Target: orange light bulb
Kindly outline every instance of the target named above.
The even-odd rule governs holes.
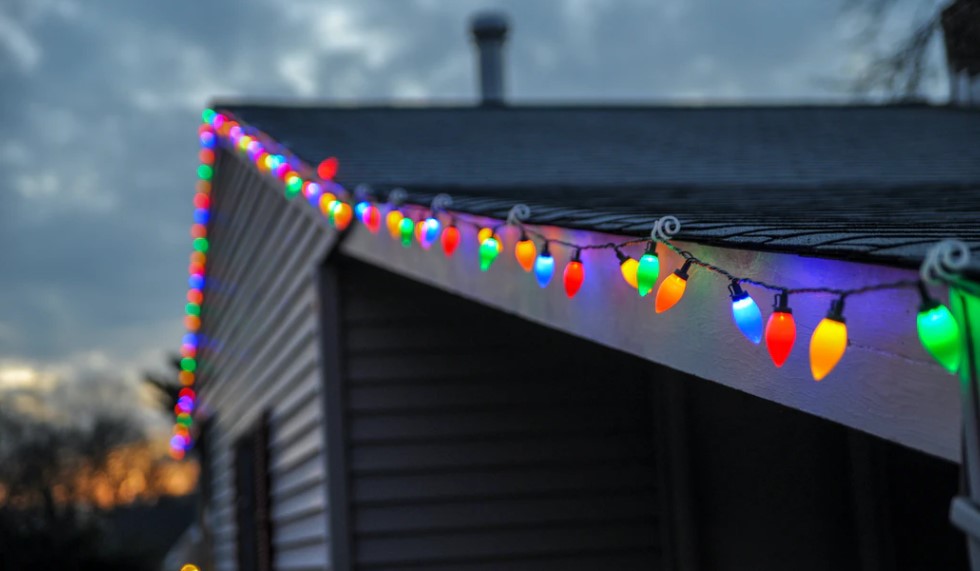
[[[345,202],[337,202],[333,212],[333,220],[336,228],[341,231],[345,230],[349,225],[353,216],[353,211],[351,206]]]
[[[536,247],[533,241],[528,239],[525,234],[515,247],[515,256],[518,262],[525,272],[529,272],[533,269],[537,253]]]
[[[836,366],[844,354],[848,341],[847,328],[842,314],[843,306],[843,299],[838,299],[833,302],[827,316],[820,322],[815,330],[810,343],[810,357],[811,371],[815,380],[819,381],[826,377]]]
[[[688,273],[691,263],[690,261],[686,261],[680,269],[676,270],[666,278],[662,282],[658,290],[655,303],[655,309],[657,313],[663,313],[670,309],[679,302],[686,290],[687,281],[689,277]]]

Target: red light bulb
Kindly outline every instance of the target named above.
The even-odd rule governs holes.
[[[448,225],[443,231],[441,237],[441,245],[446,256],[451,256],[459,245],[460,235],[458,229],[452,225]]]
[[[376,233],[380,230],[381,222],[381,215],[379,210],[375,205],[370,205],[364,210],[363,217],[363,222],[370,232]]]
[[[572,259],[565,268],[563,274],[564,287],[566,294],[569,298],[573,298],[577,293],[581,287],[584,280],[584,267],[580,259],[580,251],[576,251]]]
[[[332,180],[337,172],[339,164],[338,160],[334,157],[329,157],[320,163],[316,170],[319,177],[325,180]]]
[[[796,338],[796,325],[792,314],[792,310],[788,305],[788,295],[785,291],[777,294],[773,312],[768,320],[765,331],[765,340],[768,351],[776,367],[781,367],[787,359],[794,345]]]

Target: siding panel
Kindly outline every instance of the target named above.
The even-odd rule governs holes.
[[[657,466],[649,379],[643,378],[633,360],[350,260],[339,260],[343,331],[345,407],[348,435],[347,467],[355,569],[523,570],[568,569],[661,569]]]
[[[209,524],[214,533],[216,568],[229,571],[237,570],[236,553],[235,475],[230,450],[234,441],[265,411],[270,415],[270,494],[274,561],[276,570],[329,569],[329,542],[322,421],[321,383],[317,334],[315,268],[326,237],[324,230],[302,212],[282,199],[281,193],[236,158],[222,153],[220,168],[216,172],[205,310],[202,319],[202,346],[199,384],[202,406],[215,412],[214,436],[210,441],[213,463],[213,495],[209,512]]]

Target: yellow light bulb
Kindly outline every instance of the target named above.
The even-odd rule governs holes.
[[[478,235],[478,243],[482,245],[484,241],[493,236],[493,229],[485,227],[479,230]]]
[[[639,264],[637,260],[631,257],[622,261],[621,266],[621,273],[624,279],[629,285],[635,289],[638,287],[637,272]]]
[[[401,233],[400,224],[404,216],[400,210],[391,210],[386,217],[386,226],[392,238],[397,240],[401,239]]]
[[[820,322],[815,330],[810,343],[810,357],[811,371],[815,380],[819,381],[826,377],[836,366],[843,356],[848,342],[847,327],[841,314],[843,306],[842,300],[836,300],[832,305],[827,317]]]

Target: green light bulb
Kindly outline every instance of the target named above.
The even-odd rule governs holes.
[[[954,374],[958,371],[962,356],[959,326],[947,307],[933,300],[927,300],[921,305],[917,318],[917,328],[920,340],[926,350],[942,365],[950,372]]]
[[[213,173],[213,168],[209,165],[205,164],[201,164],[198,168],[198,177],[202,180],[211,180]]]
[[[208,239],[200,237],[193,240],[193,250],[204,253],[208,251],[209,246]]]
[[[481,244],[479,252],[480,258],[480,266],[482,271],[487,271],[499,254],[501,249],[500,242],[492,236],[485,239]]]
[[[287,181],[285,187],[285,195],[287,199],[291,199],[298,195],[302,188],[303,183],[303,179],[299,177],[290,177]]]
[[[660,265],[659,258],[655,249],[655,245],[651,244],[639,261],[637,272],[637,288],[640,296],[645,296],[652,290],[659,276]]]
[[[210,123],[213,119],[216,114],[214,110],[208,108],[203,110],[202,115],[202,120],[206,123]]]
[[[187,315],[191,315],[200,316],[201,310],[200,305],[195,303],[187,303],[185,307],[185,311]]]
[[[407,248],[411,246],[414,233],[415,225],[414,221],[408,217],[403,217],[399,223],[399,229],[402,245]]]

